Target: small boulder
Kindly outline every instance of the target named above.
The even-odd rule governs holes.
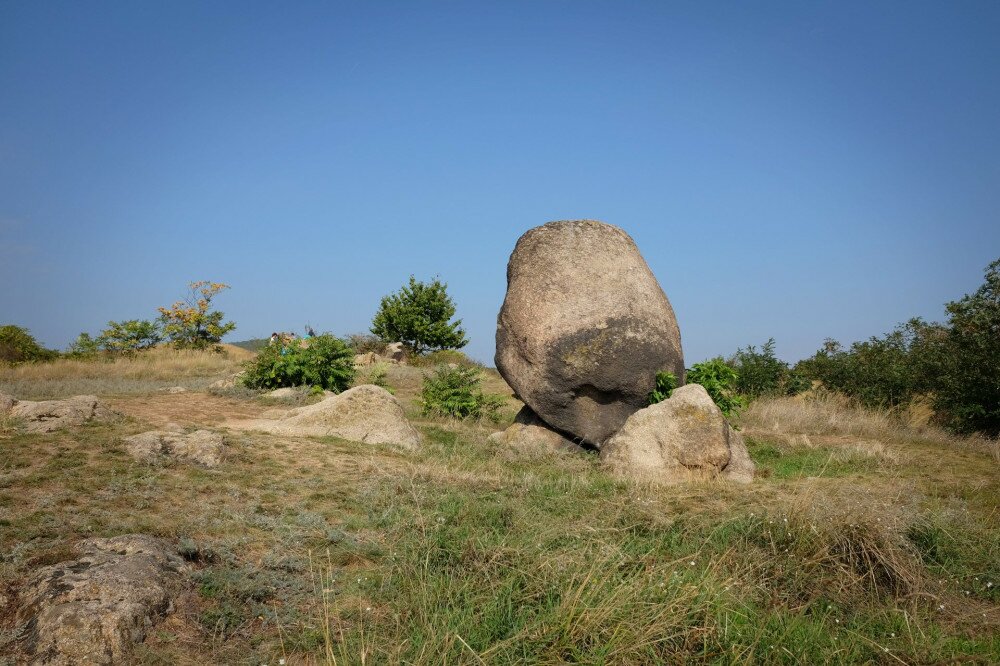
[[[375,352],[368,352],[367,353],[354,355],[354,363],[355,367],[366,367],[379,362],[380,358]]]
[[[512,425],[503,431],[493,433],[488,439],[490,443],[499,446],[507,446],[519,452],[533,454],[542,454],[560,451],[571,452],[579,452],[584,451],[581,447],[560,433],[554,430],[541,420],[530,408],[525,406],[517,414]]]
[[[144,535],[128,535],[105,539],[88,539],[78,545],[79,558],[39,569],[28,580],[20,596],[22,603],[15,619],[22,628],[27,664],[109,664],[132,663],[134,645],[142,641],[150,628],[173,610],[173,602],[181,587],[182,574],[188,567],[167,542]]]
[[[14,406],[18,401],[11,396],[7,394],[0,392],[0,416],[5,415],[12,410]]]
[[[703,387],[696,384],[690,384],[675,390],[669,399],[635,412],[618,432],[605,443],[601,450],[601,459],[612,470],[625,476],[645,481],[666,484],[688,480],[719,477],[748,484],[753,479],[754,467],[741,436],[733,430]]]
[[[153,463],[164,457],[172,458],[184,462],[191,462],[207,467],[215,467],[221,463],[225,452],[224,438],[221,434],[205,430],[200,430],[187,434],[173,430],[164,430],[141,433],[124,439],[127,451],[135,458],[143,462]]]
[[[394,342],[387,345],[383,355],[384,356],[389,359],[400,363],[405,361],[406,357],[406,348],[402,342]]]
[[[226,426],[234,429],[253,430],[281,435],[300,436],[332,436],[363,443],[388,444],[407,449],[416,449],[420,442],[420,435],[407,420],[402,406],[398,399],[383,388],[373,385],[361,385],[311,405],[291,410],[281,418],[226,422]]]
[[[162,389],[160,391],[169,394],[176,394],[188,392],[186,388],[182,386],[173,386]]]
[[[235,388],[240,382],[241,378],[244,374],[243,370],[226,378],[218,380],[208,386],[209,389],[222,390]]]
[[[77,426],[89,422],[109,421],[121,416],[92,395],[80,395],[61,400],[37,401],[16,401],[11,411],[11,415],[22,420],[24,431],[32,433],[45,433],[68,427]]]

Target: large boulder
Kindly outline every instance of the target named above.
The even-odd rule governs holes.
[[[253,430],[282,435],[301,436],[332,436],[363,443],[392,445],[407,449],[414,449],[420,444],[420,435],[407,420],[402,406],[398,399],[383,388],[373,385],[362,385],[324,399],[317,403],[285,412],[280,418],[227,422],[226,426],[234,429]]]
[[[581,447],[562,434],[554,430],[546,424],[528,407],[523,407],[516,416],[512,425],[505,430],[491,434],[487,441],[496,446],[506,446],[520,453],[539,454],[551,453],[560,451],[571,452],[578,452],[582,451]]]
[[[520,398],[547,423],[598,447],[624,424],[629,416],[646,405],[657,371],[670,371],[683,382],[684,366],[680,335],[673,309],[632,239],[620,228],[593,220],[552,222],[530,230],[519,239],[507,265],[507,293],[497,321],[495,366]]]
[[[125,438],[126,451],[140,462],[155,463],[164,458],[193,463],[206,467],[216,467],[222,462],[225,452],[224,438],[221,434],[205,430],[199,430],[188,434],[170,430],[145,432]]]
[[[27,659],[16,663],[48,664],[115,664],[132,663],[133,645],[142,641],[151,627],[173,609],[173,601],[181,587],[185,563],[166,542],[145,535],[127,535],[106,539],[90,539],[79,543],[77,559],[41,568],[32,575],[20,593],[21,604],[16,618],[24,636],[23,651]]]
[[[746,483],[753,480],[754,467],[741,436],[731,428],[720,410],[702,386],[691,384],[674,390],[670,398],[636,412],[628,418],[621,430],[606,442],[600,453],[602,462],[619,474],[640,480],[664,484],[696,479],[721,478]]]
[[[37,401],[17,401],[10,411],[11,416],[20,419],[26,432],[37,433],[45,433],[90,422],[109,421],[121,416],[92,395],[80,395],[61,400]]]

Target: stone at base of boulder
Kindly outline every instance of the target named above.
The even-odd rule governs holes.
[[[691,480],[721,478],[744,483],[753,481],[754,467],[741,436],[733,430],[704,388],[696,384],[689,384],[674,391],[671,398],[638,411],[629,418],[624,425],[601,449],[601,459],[612,471],[631,478],[654,483],[667,484]]]
[[[507,446],[520,453],[541,454],[560,452],[583,452],[582,448],[560,433],[554,430],[538,417],[529,407],[525,406],[517,414],[512,425],[503,431],[493,433],[488,439],[490,443],[499,446]]]
[[[126,449],[135,459],[152,464],[165,457],[187,462],[193,462],[206,467],[215,467],[221,463],[225,452],[223,435],[206,430],[200,430],[187,434],[173,430],[151,431],[125,438]]]
[[[122,416],[108,407],[94,395],[80,395],[60,400],[38,401],[16,401],[9,412],[12,416],[21,420],[25,431],[31,433],[45,433],[90,422],[108,421]]]
[[[28,658],[23,663],[59,665],[131,663],[134,645],[142,641],[149,629],[173,609],[173,602],[187,566],[166,541],[143,535],[127,535],[106,539],[88,539],[78,544],[79,557],[74,560],[40,568],[27,582],[20,596],[22,604],[15,618],[25,635],[22,649]]]

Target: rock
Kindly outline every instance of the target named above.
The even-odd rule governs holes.
[[[148,630],[173,609],[173,600],[179,589],[186,564],[165,541],[142,535],[129,535],[106,539],[88,539],[78,545],[78,559],[40,568],[28,580],[21,593],[22,604],[16,618],[26,634],[24,644],[29,664],[109,664],[132,663],[133,646],[143,640]]]
[[[488,437],[488,442],[498,446],[505,445],[520,452],[534,454],[546,453],[559,451],[574,452],[580,452],[584,450],[565,436],[549,427],[528,407],[523,407],[516,416],[513,424],[503,431],[494,433]]]
[[[271,391],[265,394],[265,397],[272,398],[278,398],[282,399],[287,398],[293,398],[297,396],[299,392],[298,389],[291,387],[283,387]]]
[[[240,379],[244,374],[243,370],[226,378],[218,380],[209,385],[208,389],[222,390],[234,388],[240,383]]]
[[[199,430],[189,434],[184,434],[176,431],[164,430],[141,433],[124,439],[127,451],[138,460],[149,463],[157,462],[163,456],[186,462],[193,462],[206,467],[215,467],[221,463],[225,452],[223,435],[206,430]]]
[[[174,386],[162,389],[160,391],[170,394],[176,394],[188,392],[186,388],[182,386]]]
[[[381,359],[376,353],[372,352],[354,355],[354,363],[355,367],[366,367],[375,364]]]
[[[657,371],[671,371],[682,383],[684,371],[680,334],[672,307],[630,236],[618,227],[591,220],[554,222],[529,230],[519,239],[507,266],[507,293],[497,321],[495,366],[520,398],[547,423],[598,447],[621,427],[629,416],[646,405]]]
[[[11,415],[23,421],[23,428],[26,432],[37,433],[51,432],[58,429],[75,426],[94,421],[108,421],[122,416],[101,402],[94,395],[80,395],[61,400],[39,401],[19,401],[14,404]]]
[[[12,410],[14,406],[18,401],[10,395],[0,392],[0,416],[5,415]]]
[[[301,436],[331,436],[364,443],[393,445],[406,449],[414,449],[419,445],[420,435],[406,419],[403,408],[399,400],[383,388],[373,385],[361,385],[334,396],[328,397],[317,403],[286,412],[282,418],[226,422],[227,427],[244,430],[254,430],[282,435]]]
[[[623,475],[640,480],[666,484],[692,479],[720,477],[747,483],[753,480],[754,468],[742,439],[730,426],[720,410],[702,386],[691,384],[674,390],[669,399],[642,409],[630,416],[620,431],[607,441],[601,451],[601,459],[611,469]]]
[[[387,345],[382,355],[389,359],[400,363],[406,361],[406,349],[404,344],[400,342],[394,342]]]

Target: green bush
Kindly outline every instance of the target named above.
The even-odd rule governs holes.
[[[663,401],[669,398],[672,394],[673,390],[677,388],[677,381],[676,376],[672,373],[664,371],[656,372],[654,390],[650,392],[647,399],[649,406]]]
[[[339,392],[349,388],[355,376],[354,351],[343,341],[333,335],[325,334],[310,338],[305,344],[300,340],[294,340],[283,346],[278,344],[267,346],[260,351],[255,359],[245,365],[242,383],[249,388],[266,389],[300,386],[318,386],[324,389]]]
[[[424,376],[421,397],[422,410],[425,415],[438,415],[459,418],[488,418],[497,422],[500,417],[500,411],[506,402],[505,396],[484,393],[479,389],[482,379],[480,369],[473,367],[465,367],[451,368],[447,366],[439,366],[433,375]]]
[[[461,320],[450,321],[456,311],[454,303],[447,293],[447,285],[436,278],[429,283],[420,282],[410,275],[409,284],[396,293],[382,298],[379,310],[374,317],[371,329],[372,333],[387,342],[401,341],[416,356],[435,349],[457,349],[466,345],[468,341],[461,326]]]
[[[354,350],[356,354],[374,353],[382,355],[385,352],[388,342],[374,335],[358,333],[347,336],[347,342]]]
[[[16,364],[26,362],[41,362],[53,360],[59,356],[58,352],[44,348],[37,342],[27,329],[13,325],[0,326],[0,363]]]
[[[109,321],[108,326],[100,335],[95,342],[99,346],[110,352],[125,354],[131,354],[155,346],[163,339],[159,323],[147,320],[129,320],[120,322]]]
[[[75,359],[92,359],[97,357],[101,351],[101,341],[92,337],[89,333],[81,332],[78,336],[67,348],[66,355]]]
[[[777,395],[783,393],[789,369],[788,364],[777,358],[775,354],[775,338],[770,338],[759,350],[751,344],[745,349],[740,348],[727,362],[737,371],[736,391],[750,400],[767,395]]]
[[[704,362],[695,364],[687,372],[686,383],[694,383],[702,385],[727,418],[736,414],[745,404],[744,399],[736,393],[736,387],[738,380],[737,372],[725,362],[721,356]]]

